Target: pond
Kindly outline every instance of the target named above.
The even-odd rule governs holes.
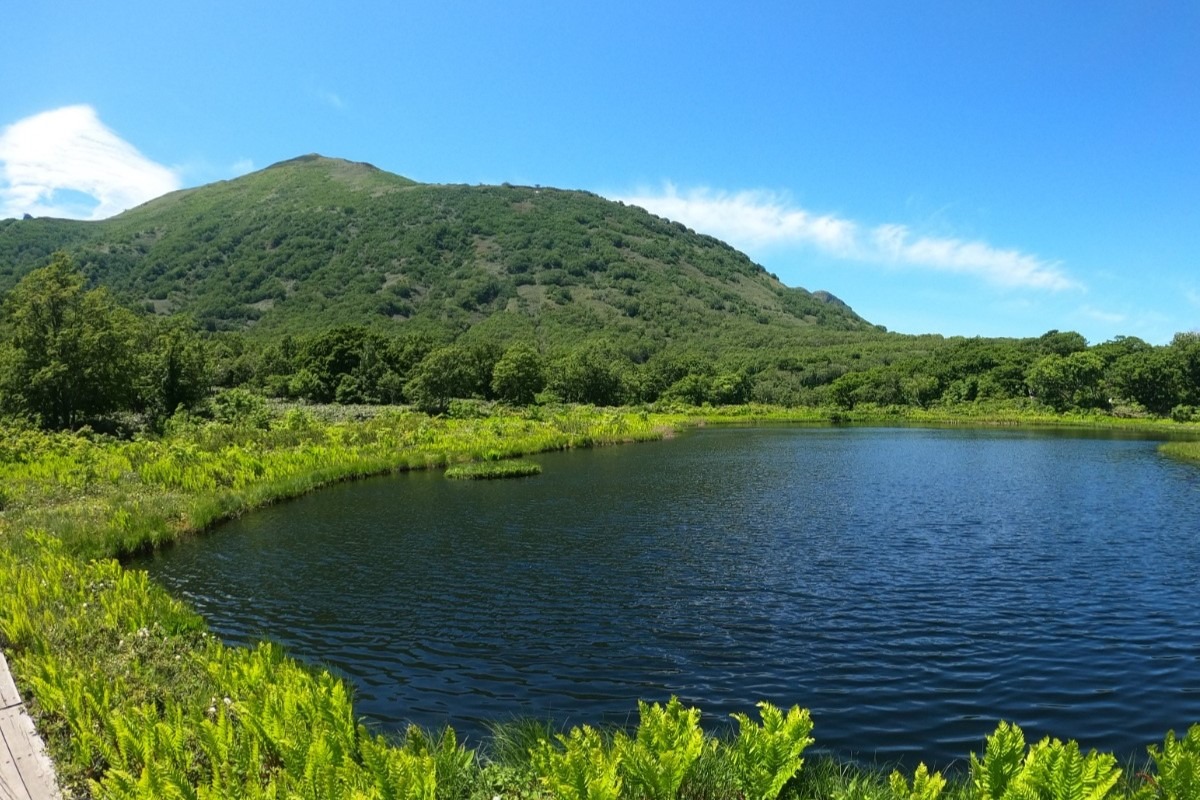
[[[673,694],[702,709],[713,727],[762,700],[812,709],[817,747],[844,757],[947,764],[977,750],[1000,718],[1018,722],[1031,740],[1049,734],[1127,756],[1200,720],[1200,470],[1159,456],[1152,441],[1098,434],[1001,430],[778,427],[694,430],[667,442],[538,456],[544,475],[512,481],[453,482],[432,471],[343,484],[236,520],[215,531],[134,563],[191,603],[229,643],[278,640],[299,658],[330,667],[354,683],[358,711],[383,728],[451,725],[477,744],[490,721],[525,716],[569,724],[635,722],[637,699],[664,700]]]

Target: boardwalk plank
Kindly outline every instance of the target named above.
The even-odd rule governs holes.
[[[7,663],[2,653],[0,653],[0,709],[6,709],[21,703],[19,695],[8,668]]]
[[[0,653],[0,720],[0,800],[56,800],[60,798],[51,763],[45,752],[32,720],[25,711],[15,688],[4,655]]]
[[[20,754],[14,752],[10,739],[15,743],[21,739],[16,733],[15,719],[20,712],[20,706],[0,710],[0,800],[29,800],[31,796],[25,783],[18,761]]]

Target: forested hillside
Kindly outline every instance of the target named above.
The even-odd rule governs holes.
[[[836,407],[1002,407],[1192,418],[1200,401],[1200,334],[1182,332],[1170,346],[1154,347],[1133,337],[1089,345],[1081,335],[1054,330],[1032,339],[973,339],[896,335],[869,324],[833,295],[786,286],[729,245],[643,211],[586,193],[534,187],[425,185],[358,163],[307,155],[231,181],[175,192],[100,223],[35,218],[0,222],[0,409],[62,428],[123,408],[163,419],[177,407],[201,403],[210,387],[245,388],[283,398],[338,403],[411,403],[430,411],[446,411],[456,399],[538,402],[735,404],[749,402]]]
[[[7,289],[56,250],[66,249],[93,283],[105,285],[126,301],[144,303],[159,313],[187,312],[208,330],[253,330],[258,334],[308,331],[336,324],[368,324],[386,332],[404,326],[452,336],[497,314],[496,329],[534,332],[551,344],[596,330],[660,340],[757,340],[764,325],[776,335],[817,324],[841,330],[862,330],[871,327],[835,298],[788,288],[730,246],[647,213],[588,193],[528,187],[422,185],[362,164],[307,155],[231,181],[173,193],[108,220],[95,223],[39,219],[0,222],[0,289]]]

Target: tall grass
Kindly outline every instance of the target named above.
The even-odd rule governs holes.
[[[524,460],[506,459],[498,461],[476,462],[455,465],[445,469],[444,477],[451,479],[479,480],[524,477],[537,475],[542,472],[541,466],[537,463]]]
[[[1159,450],[1165,455],[1182,460],[1200,462],[1200,442],[1194,441],[1186,442],[1170,442],[1164,443],[1159,446]]]

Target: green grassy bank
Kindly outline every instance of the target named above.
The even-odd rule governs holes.
[[[392,471],[499,459],[548,450],[657,439],[687,424],[751,422],[828,422],[830,413],[747,407],[732,410],[651,412],[566,408],[493,413],[479,418],[445,419],[391,409],[366,420],[329,421],[298,410],[229,424],[177,418],[163,436],[128,440],[0,426],[0,641],[54,759],[67,796],[170,798],[290,797],[421,798],[425,800],[507,797],[618,798],[801,798],[1200,797],[1200,727],[1179,741],[1169,736],[1149,762],[1120,769],[1110,757],[1082,754],[1068,742],[1027,743],[1012,728],[999,728],[969,771],[945,784],[937,774],[895,775],[828,762],[800,764],[813,727],[806,712],[762,707],[759,715],[740,717],[737,733],[719,742],[698,731],[695,711],[675,704],[641,707],[641,724],[632,736],[579,728],[555,737],[535,726],[501,728],[480,754],[464,750],[449,731],[435,736],[416,730],[396,739],[378,735],[356,719],[349,687],[328,673],[301,665],[272,646],[229,648],[212,639],[202,620],[139,572],[123,570],[116,558],[195,533],[224,518],[336,481]],[[884,421],[884,412],[859,410],[853,422]]]
[[[1190,441],[1184,442],[1170,442],[1160,445],[1160,451],[1169,456],[1189,461],[1200,462],[1200,442]]]

